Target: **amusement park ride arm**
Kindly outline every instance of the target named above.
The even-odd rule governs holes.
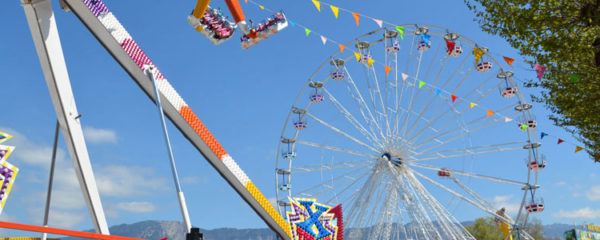
[[[75,171],[92,219],[96,232],[108,235],[109,231],[100,199],[82,130],[78,112],[76,106],[64,58],[57,28],[50,0],[21,0],[27,19],[46,81],[62,132],[74,166]]]
[[[273,230],[283,239],[291,239],[291,234],[289,225],[254,184],[198,118],[161,73],[157,68],[156,81],[165,113],[172,122],[201,153],[205,158],[267,224]],[[64,0],[69,9],[74,13],[148,96],[154,102],[155,96],[152,83],[144,73],[144,65],[155,66],[143,52],[124,28],[101,0]]]

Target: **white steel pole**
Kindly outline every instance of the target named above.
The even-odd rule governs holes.
[[[64,58],[54,14],[50,0],[21,0],[43,72],[48,88],[62,131],[74,168],[96,232],[102,234],[109,235],[109,231],[93,172],[79,117]]]
[[[154,74],[154,67],[147,65],[146,66],[145,74],[149,77],[153,84],[156,98],[156,104],[159,115],[161,122],[162,129],[164,134],[166,145],[170,161],[170,164],[175,185],[180,206],[183,218],[184,223],[186,227],[186,232],[190,233],[191,228],[191,224],[187,207],[183,191],[182,191],[177,171],[174,157],[169,137],[166,123],[161,101]]]

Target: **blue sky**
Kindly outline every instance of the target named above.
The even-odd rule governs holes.
[[[291,27],[248,50],[241,49],[236,38],[216,47],[189,26],[186,18],[196,1],[151,1],[139,2],[106,0],[107,5],[205,124],[268,198],[275,198],[275,186],[273,172],[277,145],[282,126],[291,104],[311,73],[338,47],[334,44],[323,45],[317,34],[305,38],[304,29]],[[137,86],[78,20],[73,14],[56,9],[56,15],[64,52],[77,104],[88,142],[88,146],[109,224],[131,223],[147,219],[166,220],[181,220],[156,110]],[[0,21],[5,23],[0,48],[0,71],[4,104],[0,129],[16,136],[5,144],[18,147],[8,161],[22,169],[0,219],[40,225],[43,217],[43,205],[56,115],[52,106],[22,7],[15,1],[1,1]],[[583,152],[573,154],[574,146],[566,144],[556,145],[555,139],[544,138],[541,150],[548,158],[548,166],[540,174],[541,189],[538,194],[543,197],[547,206],[545,211],[534,215],[547,223],[592,223],[600,218],[600,187],[596,167]],[[266,226],[176,129],[169,126],[175,154],[193,225],[205,228],[233,227],[240,228],[260,228]],[[473,15],[461,1],[357,1],[331,0],[332,4],[398,24],[423,23],[451,29],[503,55],[516,57],[519,65],[524,66],[516,51],[500,38],[483,33],[473,20]],[[348,42],[357,36],[377,28],[375,23],[365,18],[357,28],[351,15],[343,12],[337,21],[325,6],[319,13],[309,0],[295,1],[258,1],[268,8],[284,10],[289,18],[339,42]],[[74,175],[71,163],[61,137],[58,165],[62,172],[57,176],[50,225],[75,229],[91,229],[91,223]],[[577,143],[566,131],[553,126],[547,118],[550,112],[537,103],[532,111],[537,117],[539,130],[561,137],[571,143]],[[505,205],[515,204],[521,193],[488,191],[482,196]],[[247,17],[257,20],[266,18],[269,14],[253,5],[241,3]],[[534,78],[536,73],[519,67],[511,68],[521,80]],[[482,212],[470,212],[458,218],[465,221],[484,216]],[[538,90],[521,88],[527,97]],[[214,1],[213,6],[225,8],[225,2]],[[502,162],[507,159],[492,156],[489,161]],[[513,167],[520,169],[524,166],[520,162]]]

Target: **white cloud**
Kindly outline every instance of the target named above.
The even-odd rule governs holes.
[[[49,215],[49,223],[53,225],[49,227],[67,228],[71,228],[83,222],[86,218],[86,212],[80,211],[82,212],[74,212],[58,210],[53,209]]]
[[[94,143],[116,143],[117,141],[117,135],[115,131],[110,129],[104,129],[96,128],[89,126],[85,126],[83,129],[84,135],[87,142]]]
[[[156,210],[156,206],[149,202],[121,202],[116,205],[117,209],[128,212],[137,213],[145,213],[152,212]]]
[[[129,197],[146,195],[151,194],[153,190],[160,190],[167,189],[167,180],[164,178],[159,178],[155,176],[155,173],[152,169],[134,166],[110,165],[97,170],[96,178],[98,187],[100,192],[103,196],[122,197]]]
[[[587,199],[588,199],[591,201],[596,201],[600,200],[600,185],[595,185],[590,188],[590,190],[586,191],[585,195]]]
[[[49,169],[50,164],[52,155],[52,139],[48,140],[48,144],[46,145],[35,143],[30,140],[24,135],[19,132],[12,129],[4,128],[0,127],[5,132],[13,135],[13,138],[4,143],[5,144],[13,146],[16,146],[16,149],[8,160],[11,163],[11,158],[15,158],[12,162],[16,162],[14,160],[18,160],[20,162],[37,166],[42,167],[45,169]],[[58,149],[57,154],[57,164],[65,162],[66,158],[66,153],[62,149]]]
[[[570,211],[562,210],[559,211],[552,214],[552,215],[555,218],[578,219],[599,219],[600,217],[600,209],[593,209],[589,207],[579,209]]]
[[[508,214],[513,216],[517,214],[520,207],[520,203],[518,202],[513,202],[509,201],[513,198],[513,195],[505,195],[501,196],[495,196],[493,199],[493,204],[498,207],[501,208],[505,208],[507,213]]]
[[[566,182],[564,181],[560,181],[554,184],[557,186],[565,186],[566,184]]]

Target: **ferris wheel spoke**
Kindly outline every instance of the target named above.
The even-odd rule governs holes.
[[[365,147],[374,152],[378,152],[376,149],[362,142],[346,133],[342,131],[330,124],[326,122],[307,112],[307,116],[327,127],[333,131],[338,133],[347,138],[360,145]]]
[[[455,157],[451,154],[458,154],[458,156],[464,156],[477,155],[494,152],[499,152],[515,150],[523,150],[522,145],[529,142],[527,141],[521,141],[517,142],[506,143],[478,146],[466,148],[459,148],[440,151],[434,152],[421,152],[415,153],[411,155],[417,161],[433,159]],[[511,148],[506,146],[515,146]]]
[[[384,101],[381,91],[379,80],[376,73],[375,68],[371,67],[369,68],[371,71],[377,88],[376,90],[379,96],[379,98],[381,105],[382,110],[385,122],[385,132],[386,138],[389,142],[390,136],[390,126],[388,118],[387,106],[385,103],[388,101]],[[386,85],[384,90],[385,91],[387,91],[387,85]],[[381,122],[380,125],[382,125]]]
[[[443,109],[444,105],[441,105],[435,112],[432,116],[433,116],[432,119],[436,119],[438,120],[429,123],[424,127],[422,129],[416,136],[418,136],[424,131],[428,128],[432,126],[436,123],[441,119],[441,116],[437,116],[438,113]],[[440,89],[444,89],[450,82],[459,71],[459,70],[464,64],[468,58],[468,56],[464,57],[460,64],[458,68],[457,67],[453,73],[452,73],[450,77],[446,78],[446,80]],[[471,68],[470,68],[467,74],[467,76],[475,69]],[[432,97],[432,101],[435,100]],[[449,111],[450,109],[446,110]]]
[[[360,152],[349,150],[331,146],[300,140],[299,140],[295,143],[323,149],[324,149],[332,151],[347,153],[348,154],[360,156],[372,158],[377,158],[378,156],[376,155],[368,154]]]
[[[358,177],[353,177],[351,176],[360,173],[362,173],[358,176],[361,176],[365,174],[361,171],[365,171],[367,173],[371,170],[369,169],[361,168],[357,168],[335,177],[330,178],[323,181],[319,183],[304,189],[295,194],[309,197],[313,196],[309,193],[316,189],[319,189],[327,185],[331,188],[331,182],[332,182],[343,179],[348,179],[350,180],[345,180],[350,182],[353,181],[357,181]]]
[[[451,123],[455,121],[470,109],[472,108],[469,106],[465,106],[464,110],[457,114],[450,120],[446,122],[443,126],[439,128],[440,131],[444,129],[450,125]],[[484,94],[478,99],[476,101],[469,103],[469,105],[472,103],[477,104],[490,94],[492,91],[501,85],[501,83],[498,83],[495,87],[491,88]],[[447,105],[450,107],[440,116],[433,118],[437,120],[431,124],[434,124],[442,119],[444,119],[444,116],[448,113],[453,111],[450,110],[456,110],[451,106],[453,105]],[[423,132],[424,132],[425,128],[423,128],[419,133],[412,137],[411,137],[410,141],[416,142],[420,137]],[[468,98],[471,94],[475,92],[475,89],[469,93],[464,98]],[[481,84],[484,84],[492,78],[488,78]],[[463,101],[461,98],[458,102],[458,103],[462,103]],[[480,88],[481,86],[477,87]],[[513,106],[515,105],[510,105]]]
[[[375,107],[372,111],[369,107],[348,70],[345,66],[344,69],[347,75],[347,79],[346,83],[348,83],[346,89],[357,105],[362,116],[365,121],[369,126],[373,135],[380,134],[381,138],[386,139],[381,128],[375,118],[373,112],[377,110]],[[367,117],[364,112],[365,110],[369,117]]]
[[[310,165],[298,166],[290,167],[291,173],[308,173],[318,171],[329,171],[342,169],[362,167],[366,167],[372,164],[373,159],[368,159],[366,160],[350,161],[338,162],[327,164]]]
[[[444,145],[452,142],[462,138],[463,137],[468,134],[471,134],[492,126],[499,122],[504,121],[504,119],[497,119],[493,121],[492,122],[474,129],[465,131],[461,134],[449,139],[445,141],[440,141],[439,139],[435,139],[438,144],[423,150],[421,151],[424,152],[429,151],[440,147]],[[518,112],[513,113],[507,117],[511,117],[518,114]],[[420,145],[427,143],[425,142]]]
[[[454,191],[432,179],[416,171],[410,171],[423,179],[439,187],[444,190],[474,206],[488,213],[497,218],[502,220],[502,221],[510,223],[511,221],[503,216],[501,216],[497,214],[492,210],[487,208],[472,200]]]
[[[350,184],[349,184],[340,191],[336,193],[335,192],[335,196],[326,201],[326,204],[330,204],[331,201],[338,198],[338,196],[343,196],[344,193],[348,190],[352,188],[356,183],[361,182],[359,181],[370,173],[370,171],[366,171],[366,172],[355,178],[350,179],[352,180]],[[350,195],[347,198],[340,202],[341,203],[345,203],[348,198],[351,198],[354,194],[354,193]],[[356,189],[356,191],[360,191],[360,189]]]
[[[421,168],[426,169],[432,170],[440,172],[449,172],[451,176],[452,174],[466,176],[501,183],[515,185],[520,187],[524,187],[529,185],[528,183],[520,182],[512,180],[489,176],[481,174],[474,173],[463,171],[455,170],[447,168],[443,168],[424,164],[412,162],[407,162],[408,165]]]
[[[419,78],[421,63],[423,52],[420,52],[419,59],[417,65],[416,75],[415,75],[413,83],[413,87],[411,92],[411,96],[409,101],[408,110],[405,118],[404,119],[402,126],[402,130],[403,134],[405,134],[409,116],[410,112],[411,112],[414,105],[415,95],[415,93],[417,89],[416,85],[417,81]]]
[[[495,206],[488,201],[486,200],[470,188],[457,179],[455,176],[451,175],[449,177],[461,188],[466,192],[474,199],[480,203],[481,205],[486,207],[489,209],[497,209]]]
[[[378,139],[373,132],[368,130],[346,109],[327,89],[323,88],[328,98],[334,105],[337,110],[345,117],[347,121],[367,139],[372,143],[374,144],[378,144]]]
[[[470,127],[490,119],[494,119],[494,120],[493,123],[495,123],[505,119],[497,118],[495,119],[490,116],[482,115],[482,116],[462,125],[444,132],[440,132],[435,135],[428,138],[413,146],[414,148],[418,148],[432,141],[441,142],[440,138],[450,134],[458,131],[469,132],[468,127]],[[517,104],[510,104],[499,109],[493,112],[496,114],[502,114],[502,112],[512,108]],[[518,112],[514,112],[511,116],[520,113]],[[445,128],[438,128],[439,132]]]

